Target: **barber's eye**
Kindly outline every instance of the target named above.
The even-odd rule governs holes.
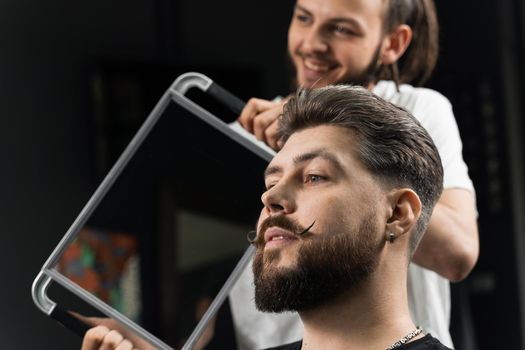
[[[335,33],[343,35],[347,35],[349,36],[354,34],[354,31],[353,31],[347,27],[346,27],[342,25],[335,25],[333,29]]]
[[[302,14],[297,14],[295,17],[297,21],[303,23],[307,23],[309,20],[310,19],[309,16]]]

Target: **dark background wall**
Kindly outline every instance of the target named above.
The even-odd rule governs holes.
[[[523,242],[524,231],[523,220],[523,148],[521,143],[523,107],[524,58],[522,2],[463,1],[459,3],[437,2],[442,26],[442,48],[440,64],[429,85],[444,93],[452,102],[464,144],[464,156],[476,188],[479,220],[481,252],[479,261],[474,271],[466,281],[453,287],[454,303],[453,318],[456,322],[456,336],[472,333],[479,349],[522,348],[523,320],[519,310],[523,303],[523,253],[525,249]],[[512,328],[500,331],[518,336],[503,340],[495,334],[502,320]],[[466,314],[470,314],[474,330],[463,324]],[[457,340],[457,344],[467,346],[469,342],[463,343]]]
[[[9,0],[0,2],[0,149],[2,162],[0,212],[0,234],[1,240],[0,269],[3,279],[0,295],[0,349],[63,349],[79,347],[78,339],[49,320],[32,305],[30,293],[31,280],[97,185],[93,182],[93,162],[89,130],[90,104],[88,72],[90,64],[99,57],[151,58],[155,53],[157,43],[154,11],[149,1],[86,1],[80,2],[56,1],[48,2]]]
[[[0,240],[1,244],[0,269],[3,279],[0,295],[0,349],[77,348],[80,341],[68,331],[58,326],[34,307],[30,295],[30,282],[98,184],[97,157],[94,138],[91,78],[101,62],[144,63],[146,68],[169,64],[184,69],[200,70],[212,77],[215,71],[221,71],[221,83],[247,99],[254,90],[266,98],[286,93],[288,84],[284,60],[287,24],[293,2],[276,0],[261,2],[232,1],[222,2],[179,0],[82,1],[73,3],[65,1],[41,2],[26,0],[4,0],[0,4],[0,153],[3,165],[0,175]],[[470,307],[474,328],[474,337],[480,349],[521,348],[523,325],[519,310],[525,307],[518,297],[523,266],[519,252],[523,253],[523,189],[521,185],[524,161],[519,138],[524,130],[521,120],[525,74],[523,8],[519,0],[485,1],[437,4],[442,26],[442,57],[436,75],[429,85],[438,89],[452,100],[465,144],[465,155],[477,188],[482,250],[479,264],[469,279],[456,288]],[[254,78],[242,74],[247,71],[255,72]]]

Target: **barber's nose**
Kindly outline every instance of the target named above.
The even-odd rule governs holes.
[[[296,205],[293,196],[292,190],[286,188],[286,186],[276,185],[271,188],[262,194],[261,199],[265,207],[269,214],[287,214],[291,213],[295,211]]]
[[[302,45],[304,52],[321,53],[328,51],[328,44],[320,28],[312,27],[305,31]]]

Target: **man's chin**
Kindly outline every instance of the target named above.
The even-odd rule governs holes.
[[[264,312],[270,312],[277,313],[289,311],[296,311],[295,296],[287,286],[289,282],[289,276],[294,276],[296,272],[292,269],[272,266],[271,268],[267,266],[261,274],[255,278],[255,303],[258,310]]]

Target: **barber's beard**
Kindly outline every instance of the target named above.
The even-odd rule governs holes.
[[[258,309],[267,312],[300,311],[311,310],[345,293],[349,293],[364,282],[376,268],[379,248],[375,237],[376,231],[370,214],[362,223],[356,232],[309,234],[296,243],[301,245],[297,252],[297,260],[293,267],[276,267],[275,263],[280,257],[280,251],[275,249],[264,253],[264,245],[259,245],[253,263],[253,267],[255,286],[255,302]]]
[[[358,72],[352,72],[346,75],[339,80],[334,82],[330,82],[330,84],[345,84],[356,85],[368,88],[371,83],[376,83],[378,74],[380,67],[379,63],[380,50],[382,46],[378,45],[374,54],[368,65],[362,71]],[[287,53],[287,66],[291,73],[291,87],[294,91],[297,89],[303,87],[298,85],[296,68],[291,57],[289,53]]]

